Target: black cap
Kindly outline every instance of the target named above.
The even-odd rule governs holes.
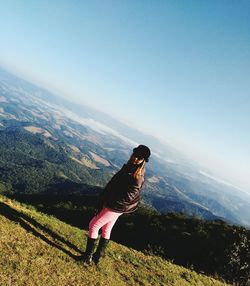
[[[147,163],[149,158],[150,157],[151,153],[150,149],[147,146],[143,145],[139,145],[139,146],[133,149],[133,153],[137,155],[139,155],[144,158]]]

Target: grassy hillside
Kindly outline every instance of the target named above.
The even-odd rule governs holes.
[[[107,286],[138,285],[194,286],[211,285],[216,286],[223,285],[227,285],[216,280],[199,274],[161,259],[157,257],[144,254],[113,242],[110,243],[107,255],[102,261],[98,267],[94,266],[89,266],[76,262],[76,257],[80,255],[86,244],[86,232],[77,228],[68,225],[53,217],[47,216],[38,212],[31,208],[1,196],[0,197],[0,285],[26,285],[68,285],[80,286],[89,285],[103,285]]]

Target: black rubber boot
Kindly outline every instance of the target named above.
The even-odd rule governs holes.
[[[88,236],[86,250],[84,254],[78,258],[78,261],[83,262],[90,264],[91,264],[95,246],[97,239],[93,239],[89,237]]]
[[[109,242],[109,239],[104,239],[106,238],[101,237],[96,251],[93,256],[93,262],[96,264],[98,264],[100,260],[100,258],[104,256],[105,252],[105,248],[106,249]]]

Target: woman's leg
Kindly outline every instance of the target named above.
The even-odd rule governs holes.
[[[98,233],[101,227],[102,228],[103,227],[102,235],[103,235],[100,240],[95,254],[94,257],[94,263],[98,263],[101,256],[103,256],[105,248],[106,248],[109,241],[111,230],[117,219],[122,213],[117,213],[110,210],[106,208],[104,208],[101,212],[94,217],[92,219],[89,224],[89,230],[87,244],[85,253],[81,256],[79,260],[90,264],[92,262],[92,258],[95,247],[95,244],[98,237]]]
[[[96,251],[93,256],[93,259],[94,263],[98,264],[100,260],[100,258],[104,256],[105,252],[105,248],[106,249],[109,242],[111,231],[115,223],[120,215],[122,215],[122,213],[117,213],[112,211],[108,209],[105,210],[108,210],[104,213],[102,222],[104,222],[104,216],[106,219],[107,223],[102,225],[102,234]]]
[[[118,215],[114,216],[113,220],[112,220],[105,224],[102,228],[102,237],[106,239],[110,239],[111,231],[114,225],[118,218],[122,213],[121,213]]]
[[[93,239],[97,239],[98,237],[99,230],[102,228],[102,236],[107,239],[109,239],[112,228],[118,218],[122,213],[113,212],[113,211],[107,208],[105,208],[99,213],[90,221],[89,226],[89,231],[88,236]]]

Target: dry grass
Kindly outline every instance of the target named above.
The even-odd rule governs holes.
[[[32,126],[27,126],[25,127],[24,128],[24,129],[30,132],[35,134],[38,133],[43,135],[44,136],[48,138],[53,136],[46,130],[38,127]]]

